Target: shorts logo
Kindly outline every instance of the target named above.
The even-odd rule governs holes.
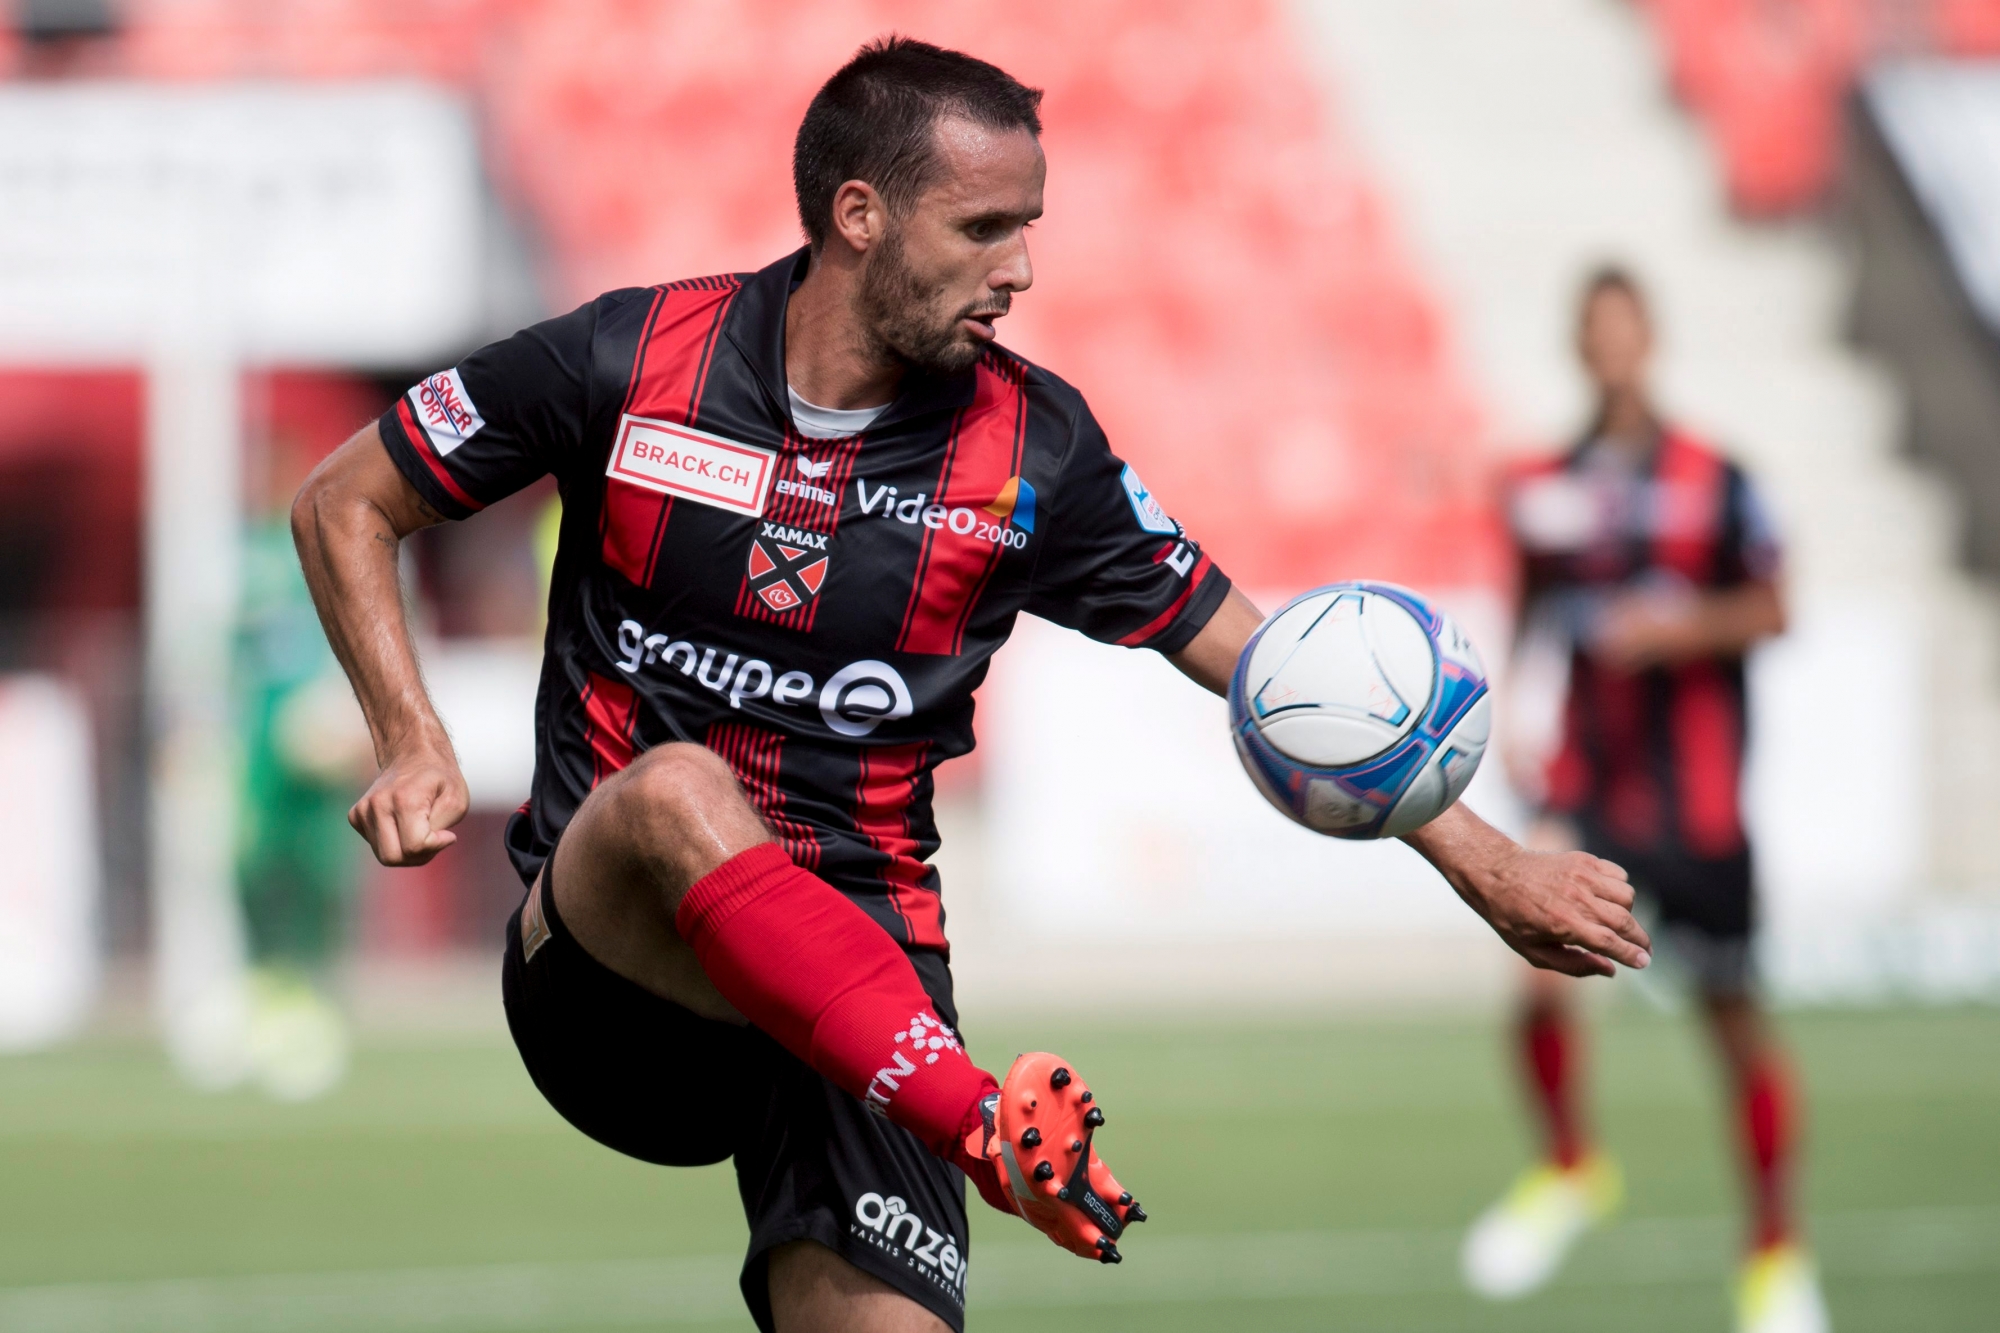
[[[902,1197],[869,1191],[856,1198],[851,1234],[905,1263],[962,1303],[968,1264],[953,1233],[941,1232],[925,1223]]]
[[[753,539],[748,558],[748,576],[752,590],[772,611],[785,612],[800,608],[817,596],[824,582],[830,557],[813,548],[761,536]],[[767,532],[774,526],[766,523]]]
[[[1123,469],[1121,480],[1141,529],[1147,532],[1176,537],[1182,535],[1180,526],[1164,509],[1143,483],[1134,469],[1129,464]]]
[[[608,478],[752,517],[761,516],[771,488],[777,455],[773,451],[668,422],[626,415],[622,418],[606,471]]]
[[[531,961],[540,948],[548,942],[551,936],[542,903],[542,877],[538,876],[527,897],[522,909],[519,930],[525,961]]]
[[[409,391],[408,397],[416,418],[426,433],[437,455],[444,457],[478,433],[486,424],[466,390],[459,370],[454,368],[428,377]]]

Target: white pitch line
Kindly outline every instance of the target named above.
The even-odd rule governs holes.
[[[737,1256],[403,1269],[0,1288],[0,1333],[497,1333],[554,1326],[633,1327],[741,1318]],[[1125,1265],[1108,1271],[1035,1244],[980,1245],[972,1262],[970,1306],[976,1308],[1085,1306],[1438,1293],[1456,1290],[1457,1231],[1305,1231],[1132,1238]],[[2000,1207],[1967,1207],[1825,1214],[1813,1220],[1813,1235],[1824,1271],[1834,1280],[2000,1271]],[[1719,1218],[1637,1220],[1590,1237],[1563,1275],[1564,1286],[1610,1287],[1721,1280],[1730,1260],[1736,1224]]]

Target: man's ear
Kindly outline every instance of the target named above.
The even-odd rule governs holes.
[[[858,255],[866,252],[879,243],[886,230],[888,219],[886,205],[873,186],[859,180],[848,180],[836,190],[832,203],[831,226],[827,242],[844,244]]]

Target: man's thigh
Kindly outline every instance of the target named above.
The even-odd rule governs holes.
[[[951,1333],[951,1325],[886,1282],[862,1271],[816,1241],[805,1240],[788,1243],[771,1252],[768,1262],[768,1280],[772,1317],[776,1333]]]
[[[593,790],[573,817],[544,866],[545,886],[579,945],[612,972],[705,1018],[742,1023],[742,1016],[721,996],[674,925],[675,906],[692,880],[736,849],[768,840],[768,833],[720,759],[697,747],[677,745],[649,752]]]

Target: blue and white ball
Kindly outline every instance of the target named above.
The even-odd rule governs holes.
[[[1408,589],[1386,583],[1346,582],[1315,589],[1289,602],[1264,622],[1246,645],[1230,684],[1229,705],[1233,739],[1243,764],[1262,794],[1287,817],[1324,835],[1354,839],[1396,837],[1425,825],[1459,799],[1484,754],[1490,731],[1490,697],[1480,656],[1455,622]]]

